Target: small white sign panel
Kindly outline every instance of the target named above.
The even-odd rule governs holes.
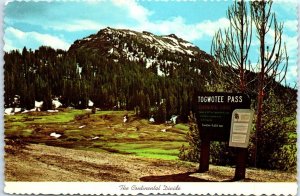
[[[231,128],[230,133],[230,137],[229,146],[233,147],[237,147],[246,148],[248,147],[250,132],[252,127],[253,111],[250,109],[235,109],[232,114]]]

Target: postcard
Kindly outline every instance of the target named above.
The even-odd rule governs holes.
[[[297,195],[297,90],[298,20],[297,11],[298,1],[221,1],[170,1],[99,0],[65,1],[11,1],[3,2],[4,100],[4,192],[11,194],[82,194],[109,195],[149,194],[274,195]]]

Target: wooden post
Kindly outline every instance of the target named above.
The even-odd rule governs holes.
[[[209,166],[210,150],[210,142],[209,138],[205,137],[205,139],[204,137],[202,141],[201,139],[201,146],[200,161],[199,172],[201,173],[205,172],[209,170]]]
[[[237,148],[236,163],[235,175],[233,180],[241,180],[245,179],[246,168],[247,156],[247,148]]]

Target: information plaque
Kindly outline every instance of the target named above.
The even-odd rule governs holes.
[[[247,148],[249,143],[249,139],[250,133],[252,126],[253,115],[253,111],[249,109],[235,109],[232,114],[231,126],[230,135],[229,146],[234,147]]]
[[[237,93],[229,93],[209,92],[205,92],[207,93],[202,93],[198,95],[197,99],[198,107],[196,112],[196,116],[201,138],[206,138],[212,141],[228,141],[230,134],[231,118],[233,110],[238,108],[245,109],[250,109],[250,100],[245,94]]]

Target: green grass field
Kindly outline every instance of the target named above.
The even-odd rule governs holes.
[[[77,149],[81,149],[93,151],[106,151],[114,153],[129,154],[150,158],[170,160],[178,159],[179,149],[183,144],[187,145],[185,135],[189,128],[186,124],[169,125],[161,124],[151,124],[145,119],[141,119],[137,117],[131,111],[99,111],[95,114],[90,114],[90,111],[70,109],[65,109],[57,113],[37,112],[5,116],[5,135],[7,139],[19,139],[27,143],[36,143]],[[128,123],[123,123],[123,116],[128,113],[129,119]],[[54,138],[49,135],[54,132],[62,137]]]

